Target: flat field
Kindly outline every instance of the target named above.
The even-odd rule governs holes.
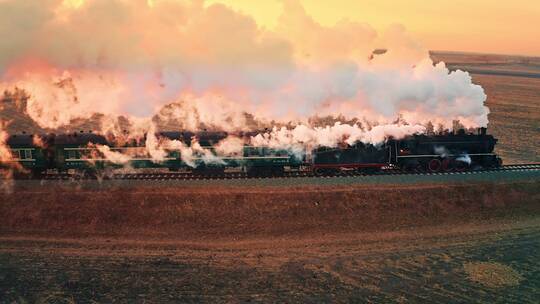
[[[361,185],[300,184],[293,186],[175,186],[153,182],[137,185],[90,187],[84,184],[47,184],[40,187],[17,184],[13,193],[0,195],[0,287],[1,303],[99,303],[116,301],[122,303],[237,303],[241,302],[334,303],[356,302],[397,303],[411,302],[508,303],[534,303],[540,295],[540,254],[540,178],[516,182]]]
[[[337,235],[330,233],[318,236],[295,238],[278,237],[252,240],[183,242],[179,241],[138,240],[109,237],[80,239],[36,238],[0,238],[0,292],[4,303],[264,303],[525,303],[536,303],[540,295],[540,273],[538,249],[540,245],[540,221],[536,219],[510,223],[505,222],[450,225],[393,232],[354,233]]]

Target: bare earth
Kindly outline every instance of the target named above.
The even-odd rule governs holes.
[[[285,187],[214,187],[196,186],[183,188],[149,184],[135,188],[128,186],[99,188],[95,187],[56,185],[31,189],[16,188],[13,194],[1,194],[0,221],[0,293],[3,303],[99,303],[116,301],[123,303],[234,302],[375,302],[379,303],[436,302],[534,303],[540,295],[540,255],[540,179],[511,183],[464,183],[409,185],[301,185]]]
[[[538,262],[540,242],[540,221],[535,219],[518,223],[506,223],[453,226],[383,233],[328,235],[315,238],[275,238],[222,242],[185,242],[126,241],[113,238],[69,239],[30,239],[8,238],[2,239],[0,251],[0,288],[5,301],[55,303],[111,302],[115,300],[123,303],[198,302],[343,302],[412,303],[425,302],[454,303],[536,303],[540,295],[540,267]],[[501,278],[493,278],[480,272],[492,264]],[[473,265],[483,265],[487,263],[487,267],[469,269]]]

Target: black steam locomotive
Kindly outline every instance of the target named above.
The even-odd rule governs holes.
[[[206,155],[193,154],[189,162],[183,160],[180,150],[168,150],[166,155],[159,162],[149,156],[144,146],[144,140],[139,142],[134,141],[117,144],[111,142],[101,135],[85,132],[53,136],[13,135],[6,141],[12,152],[11,163],[0,164],[7,167],[16,163],[34,175],[41,175],[44,171],[53,170],[60,172],[70,171],[91,172],[128,166],[133,169],[160,168],[175,171],[183,170],[204,175],[222,174],[227,170],[240,170],[252,176],[281,176],[287,171],[308,171],[318,175],[333,175],[352,170],[369,173],[391,168],[422,172],[437,172],[460,171],[501,166],[502,160],[493,152],[497,141],[492,135],[488,135],[485,128],[481,128],[474,134],[460,130],[454,133],[413,135],[398,139],[389,138],[383,143],[376,145],[357,142],[352,145],[341,145],[337,147],[322,147],[300,153],[282,149],[245,145],[241,151],[225,156],[218,156],[214,145],[229,135],[222,132],[203,132],[199,133],[179,132],[165,132],[156,134],[158,138],[178,139],[189,146],[193,137],[207,151]],[[94,145],[107,145],[111,152],[116,152],[121,155],[129,155],[129,159],[121,164],[104,156]],[[245,137],[252,135],[246,132]]]
[[[479,128],[476,134],[467,133],[462,129],[455,133],[451,132],[440,134],[427,135],[425,134],[408,136],[398,140],[390,138],[382,145],[363,144],[359,142],[352,146],[340,148],[319,148],[313,152],[313,160],[310,165],[315,173],[323,175],[334,174],[343,169],[354,169],[369,172],[374,172],[386,167],[393,167],[409,171],[428,172],[462,171],[467,169],[490,168],[502,165],[502,160],[493,152],[497,141],[492,135],[486,135],[487,128]]]

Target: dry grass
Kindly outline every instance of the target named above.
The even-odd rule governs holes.
[[[73,297],[62,292],[48,292],[38,296],[36,300],[36,304],[73,304],[77,303]]]
[[[443,225],[393,232],[348,233],[339,235],[319,234],[310,238],[259,238],[255,240],[221,242],[204,238],[191,242],[110,238],[59,239],[53,234],[41,238],[2,237],[0,244],[0,293],[6,303],[109,303],[119,301],[129,303],[237,303],[241,302],[268,303],[362,303],[368,301],[375,303],[422,303],[426,302],[443,303],[537,303],[540,277],[537,250],[540,243],[540,217],[528,220],[482,222],[466,225]],[[477,261],[490,261],[490,265],[479,265]],[[511,270],[497,265],[513,265]]]
[[[452,68],[481,68],[482,70],[515,72],[538,73],[540,72],[540,57],[521,56],[493,54],[469,53],[448,52],[431,52],[431,58],[436,62],[442,61],[446,63],[446,65]]]
[[[79,303],[108,303],[120,300],[128,303],[157,302],[195,303],[267,302],[310,303],[374,302],[379,303],[410,302],[480,302],[491,303],[503,299],[507,302],[533,303],[537,298],[540,269],[536,252],[540,241],[540,183],[427,185],[254,187],[157,187],[90,189],[64,186],[17,189],[16,194],[0,194],[0,291],[8,302]],[[510,265],[525,279],[518,285],[494,290],[486,278],[479,277],[483,284],[471,283],[462,267],[480,260],[487,260]],[[500,270],[485,270],[512,282],[508,273],[500,275]]]
[[[496,262],[472,262],[464,264],[464,270],[468,275],[470,280],[492,288],[497,288],[511,286],[517,286],[524,279],[520,274],[510,267]]]
[[[488,97],[487,101],[487,105],[490,109],[489,120],[489,129],[499,140],[496,150],[502,157],[506,163],[540,162],[540,78],[510,77],[482,75],[473,75],[473,81],[481,85],[485,90]]]
[[[266,236],[317,234],[359,231],[375,231],[390,230],[458,221],[473,221],[484,218],[536,213],[540,212],[539,197],[540,184],[536,182],[527,183],[459,185],[461,184],[361,186],[306,186],[293,188],[239,187],[229,188],[225,186],[211,188],[139,187],[77,189],[69,186],[47,186],[28,189],[18,189],[13,194],[0,193],[0,219],[0,231],[10,231],[73,234],[150,235],[188,239],[209,238],[236,238]]]

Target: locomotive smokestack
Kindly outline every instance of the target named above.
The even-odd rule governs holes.
[[[480,133],[483,137],[484,136],[487,134],[487,128],[483,127],[481,128],[480,129]]]

